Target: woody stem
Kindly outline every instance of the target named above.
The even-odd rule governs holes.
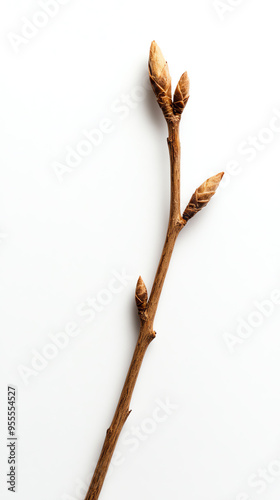
[[[155,337],[155,333],[153,330],[153,324],[162,289],[169,265],[175,243],[178,235],[185,223],[181,216],[180,209],[180,152],[179,129],[179,118],[168,122],[168,129],[169,133],[168,142],[170,158],[171,176],[171,185],[170,214],[166,237],[162,253],[156,274],[147,308],[140,316],[141,325],[138,339],[132,359],[116,410],[111,424],[107,431],[102,450],[91,482],[85,500],[97,500],[100,494],[110,463],[118,439],[125,422],[130,412],[129,407],[136,381],[147,349],[150,343]]]

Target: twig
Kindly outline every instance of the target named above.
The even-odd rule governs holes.
[[[135,298],[140,319],[140,330],[138,340],[118,404],[111,424],[107,431],[102,450],[85,500],[97,500],[101,491],[119,435],[130,412],[129,406],[135,385],[145,353],[150,343],[156,336],[153,327],[156,311],[174,246],[180,232],[190,218],[208,203],[215,192],[224,173],[222,173],[210,178],[196,190],[182,216],[180,205],[180,152],[179,127],[181,115],[189,97],[189,80],[186,72],[182,75],[176,88],[173,100],[171,94],[171,79],[166,61],[156,43],[152,41],[149,60],[149,72],[151,83],[159,104],[167,121],[169,136],[167,140],[169,148],[171,172],[171,191],[170,214],[166,238],[150,296],[149,301],[146,287],[141,277],[139,277],[136,288]]]

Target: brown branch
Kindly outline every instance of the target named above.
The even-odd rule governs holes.
[[[170,159],[171,183],[170,210],[169,220],[166,237],[162,253],[154,281],[147,309],[147,321],[151,323],[151,328],[153,328],[153,323],[162,289],[176,240],[180,230],[184,227],[185,223],[181,215],[180,202],[180,149],[179,130],[180,118],[174,117],[172,121],[168,121],[169,136],[167,140],[169,149]]]
[[[124,385],[111,425],[107,430],[105,440],[88,492],[86,496],[86,500],[97,500],[103,485],[118,438],[125,422],[130,412],[129,407],[132,395],[145,353],[149,344],[155,336],[155,332],[151,332],[144,326],[140,328],[138,340]]]
[[[138,280],[135,295],[140,321],[140,330],[137,343],[118,404],[111,424],[107,431],[102,450],[88,491],[85,500],[97,500],[103,485],[118,438],[130,411],[129,407],[133,392],[143,359],[149,344],[155,337],[153,326],[158,304],[174,247],[177,237],[189,218],[206,205],[218,186],[222,174],[207,180],[194,194],[182,217],[180,206],[180,151],[179,128],[181,114],[188,100],[189,94],[189,82],[187,72],[182,75],[175,91],[173,103],[171,96],[171,80],[167,64],[158,46],[153,42],[151,46],[149,64],[150,80],[159,104],[167,121],[169,135],[167,140],[170,154],[171,184],[170,213],[166,237],[163,249],[149,299],[145,285],[141,277]]]

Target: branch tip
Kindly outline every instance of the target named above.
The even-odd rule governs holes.
[[[167,63],[163,55],[159,46],[153,41],[150,48],[149,62],[148,64],[149,70],[149,74],[152,87],[157,99],[158,103],[162,110],[167,121],[173,117],[172,101],[171,90],[171,79]]]

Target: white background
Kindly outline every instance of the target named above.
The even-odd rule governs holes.
[[[131,405],[133,410],[125,427],[128,437],[140,426],[141,439],[134,436],[133,444],[119,440],[117,462],[103,488],[102,499],[165,499],[220,500],[279,499],[280,487],[280,304],[271,305],[269,318],[257,312],[256,301],[270,300],[272,292],[280,289],[280,231],[279,227],[280,133],[266,128],[280,128],[280,95],[279,42],[279,0],[224,0],[218,9],[213,0],[148,2],[69,0],[24,42],[20,37],[27,21],[45,22],[37,14],[43,10],[36,0],[0,2],[1,62],[1,116],[0,241],[1,341],[0,496],[9,500],[5,478],[7,470],[6,392],[8,383],[18,386],[18,500],[81,500],[112,417],[137,338],[138,322],[133,298],[136,279],[141,274],[150,290],[164,239],[169,210],[169,165],[166,124],[151,91],[145,91],[149,45],[155,38],[169,63],[174,86],[182,73],[187,69],[191,83],[191,96],[181,123],[182,159],[182,211],[193,192],[208,176],[236,165],[208,207],[193,219],[178,238],[154,324],[158,336],[148,350]],[[55,172],[55,161],[66,165],[67,148],[78,149],[84,130],[99,129],[104,119],[110,119],[97,147],[59,180]],[[104,297],[114,274],[124,271],[131,277],[90,322],[76,312],[88,297]],[[49,335],[62,332],[68,322],[75,322],[80,333],[62,349],[52,350],[53,357],[39,373],[32,368],[33,352],[42,353],[51,342]],[[154,411],[169,398],[174,408],[167,413],[160,411],[163,422],[155,422]],[[249,338],[243,340],[237,332],[242,320],[260,323],[247,331]],[[231,334],[238,342],[230,353],[225,334]],[[256,147],[246,152],[249,137],[258,137]],[[25,379],[19,374],[23,367],[34,370]],[[256,482],[263,468],[267,478]]]

